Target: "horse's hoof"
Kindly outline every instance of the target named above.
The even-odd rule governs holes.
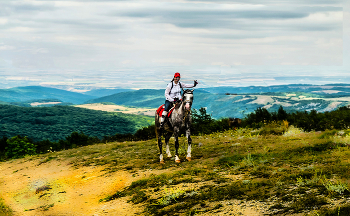
[[[187,157],[185,158],[189,161],[191,161],[191,157]]]
[[[175,160],[176,163],[180,163],[182,161],[178,160]]]
[[[159,162],[161,163],[159,164],[165,164],[164,160],[163,160]]]

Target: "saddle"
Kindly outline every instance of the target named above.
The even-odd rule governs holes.
[[[161,116],[163,111],[164,111],[165,105],[164,104],[160,106],[157,110],[157,114],[160,116]],[[174,110],[175,106],[173,106],[168,112],[167,118],[168,117],[170,117],[173,110]]]

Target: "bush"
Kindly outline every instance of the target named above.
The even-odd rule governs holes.
[[[267,135],[273,134],[274,135],[281,135],[285,133],[288,129],[288,122],[286,121],[277,121],[279,122],[273,121],[263,126],[260,132],[260,135],[266,136]]]
[[[198,112],[196,109],[192,109],[192,119],[191,134],[195,135],[204,134],[210,134],[214,132],[221,131],[223,131],[230,128],[229,121],[229,119],[224,119],[216,120],[211,117],[211,115],[207,114],[206,109],[202,107],[201,107]]]
[[[8,145],[5,149],[5,155],[9,158],[20,158],[25,156],[26,155],[32,155],[36,153],[36,148],[34,144],[30,142],[30,140],[26,137],[22,137],[18,135],[16,136],[11,138],[7,140],[7,145]]]
[[[245,127],[260,128],[274,121],[280,121],[285,120],[296,127],[308,132],[313,130],[316,131],[320,131],[331,130],[335,129],[342,130],[350,128],[350,109],[345,107],[341,107],[336,110],[329,112],[320,113],[315,110],[311,110],[310,112],[304,111],[297,111],[288,113],[284,111],[282,105],[277,112],[270,112],[264,108],[259,108],[252,113],[248,114],[246,118],[242,122],[242,126]]]

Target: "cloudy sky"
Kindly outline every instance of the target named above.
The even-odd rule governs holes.
[[[295,83],[324,84],[331,83],[350,83],[350,4],[342,0],[265,0],[203,1],[191,0],[157,1],[91,0],[60,1],[40,0],[0,0],[0,88],[6,88],[27,85],[37,85],[54,86],[78,91],[95,87],[164,88],[176,71],[181,72],[183,82],[191,82],[195,79],[199,80],[202,87],[227,85],[238,86],[260,85],[262,86]]]

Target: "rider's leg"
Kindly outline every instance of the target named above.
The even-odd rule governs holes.
[[[167,115],[168,113],[168,112],[164,110],[162,113],[160,127],[163,128],[164,127],[164,123]]]
[[[163,112],[162,113],[160,127],[162,128],[164,127],[164,123],[167,116],[169,110],[171,106],[171,101],[170,103],[167,99],[165,102],[165,108]]]

